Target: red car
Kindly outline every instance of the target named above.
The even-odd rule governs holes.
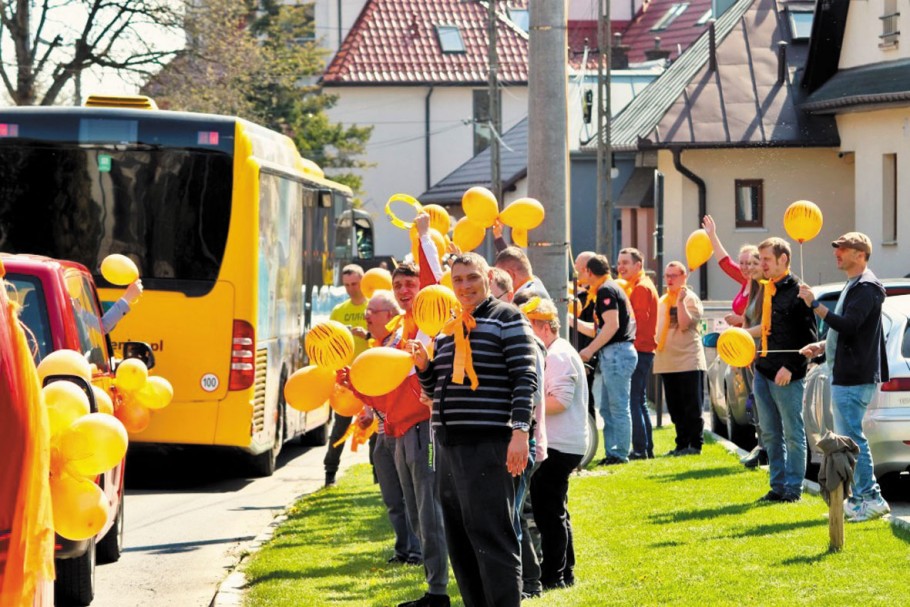
[[[93,367],[93,384],[106,391],[116,405],[120,398],[112,383],[115,365],[110,339],[101,326],[102,309],[91,274],[87,268],[77,263],[27,255],[3,255],[1,259],[6,271],[8,295],[22,306],[19,318],[27,328],[27,336],[37,364],[49,353],[56,350],[67,349],[83,352]],[[96,537],[81,541],[72,541],[56,536],[56,568],[55,597],[57,605],[89,605],[94,597],[94,577],[96,560],[101,563],[113,562],[119,559],[122,550],[124,514],[123,493],[125,461],[96,479],[108,498],[112,517]],[[140,358],[147,358],[141,344],[129,344],[132,352],[138,352]],[[83,386],[89,395],[93,413],[97,410],[94,396],[89,386]]]

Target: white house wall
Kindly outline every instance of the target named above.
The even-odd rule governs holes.
[[[820,236],[803,245],[805,275],[804,280],[812,285],[844,279],[834,264],[830,242],[841,234],[854,229],[854,180],[849,158],[839,158],[836,149],[728,149],[683,151],[681,163],[704,180],[707,186],[707,211],[718,224],[718,235],[728,252],[735,257],[742,244],[756,244],[773,235],[790,240],[783,227],[783,216],[787,207],[796,200],[805,199],[815,202],[823,211],[824,223]],[[701,227],[698,212],[698,189],[693,183],[675,170],[671,151],[659,151],[658,168],[664,175],[664,261],[679,260],[685,262],[685,243],[691,232]],[[735,179],[764,179],[764,228],[735,229]],[[711,300],[729,300],[736,294],[737,286],[720,269],[713,258],[708,264],[708,293]],[[794,273],[799,274],[800,263],[799,244],[791,241],[794,252],[792,263]],[[694,289],[699,287],[698,270],[690,278],[689,283]]]
[[[839,68],[843,69],[885,61],[910,58],[910,45],[907,40],[910,15],[910,0],[897,0],[897,9],[900,14],[898,18],[898,29],[904,30],[903,38],[894,46],[880,47],[881,36],[883,32],[883,23],[880,18],[884,13],[884,0],[868,0],[860,2],[853,0],[849,9],[839,64]]]
[[[378,254],[401,256],[408,251],[408,242],[401,230],[390,225],[384,214],[385,203],[393,193],[406,193],[416,197],[473,156],[473,87],[435,87],[430,98],[430,150],[431,162],[429,180],[426,175],[425,118],[425,101],[429,89],[425,87],[400,87],[331,87],[326,91],[339,97],[337,105],[329,111],[330,120],[348,125],[374,126],[363,160],[370,164],[369,168],[359,171],[363,178],[362,191],[363,209],[372,214],[376,225],[376,249]],[[527,114],[527,86],[508,86],[502,92],[503,131],[509,129]]]
[[[321,40],[320,46],[328,51],[325,61],[327,65],[334,56],[368,0],[315,0],[314,15],[317,38]],[[339,21],[339,11],[341,20],[341,35],[340,40],[338,27]]]

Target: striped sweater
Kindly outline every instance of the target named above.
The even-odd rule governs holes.
[[[454,351],[454,336],[440,335],[436,341],[434,359],[419,376],[423,390],[433,396],[432,425],[442,444],[460,444],[486,439],[509,441],[513,423],[530,423],[533,397],[538,387],[534,338],[529,324],[516,307],[489,297],[473,311],[477,326],[470,332],[473,366],[479,378],[479,388],[472,390],[467,376],[463,385],[452,382],[452,367]]]

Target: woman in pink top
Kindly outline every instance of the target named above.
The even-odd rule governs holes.
[[[740,284],[740,290],[734,298],[732,304],[732,313],[725,316],[726,323],[733,326],[743,326],[746,309],[750,300],[750,293],[755,294],[760,285],[751,273],[753,261],[758,259],[758,250],[756,246],[748,244],[742,246],[739,252],[738,263],[732,260],[720,241],[716,233],[716,225],[711,215],[705,215],[702,225],[711,240],[715,256],[722,270],[731,278]]]

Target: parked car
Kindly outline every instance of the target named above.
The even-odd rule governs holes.
[[[27,328],[26,334],[37,364],[48,354],[56,350],[67,349],[83,352],[93,367],[93,384],[107,392],[115,404],[120,398],[113,384],[116,363],[109,338],[102,328],[102,309],[91,273],[81,264],[28,255],[2,255],[9,295],[21,304],[20,319]],[[124,512],[123,493],[125,462],[121,462],[96,480],[107,496],[112,517],[95,537],[81,541],[73,541],[57,536],[55,543],[56,570],[55,597],[56,605],[89,605],[94,597],[94,576],[96,562],[104,563],[118,561],[122,550]],[[147,345],[130,342],[123,348],[146,360],[151,357],[151,350]],[[94,396],[88,385],[83,385],[94,411],[98,411]]]
[[[883,305],[882,321],[888,359],[890,381],[880,384],[868,408],[863,421],[863,428],[870,445],[876,477],[881,478],[893,473],[899,473],[910,470],[910,317],[910,294],[887,298]],[[814,461],[820,461],[821,455],[814,448],[820,436],[829,430],[834,431],[833,408],[831,397],[831,378],[828,365],[820,364],[811,369],[807,377],[804,405],[804,416],[809,443],[813,450],[811,456]]]
[[[752,373],[751,367],[741,368],[731,368],[718,356],[708,365],[707,376],[707,388],[711,414],[711,428],[713,432],[730,440],[742,448],[748,450],[752,449],[756,443],[755,429],[753,424]],[[829,308],[834,309],[845,282],[823,284],[813,288],[816,298]],[[910,278],[883,280],[888,298],[910,294]],[[714,348],[720,333],[710,333],[703,337],[704,346]],[[819,318],[819,335],[822,340],[827,331],[827,325]]]

